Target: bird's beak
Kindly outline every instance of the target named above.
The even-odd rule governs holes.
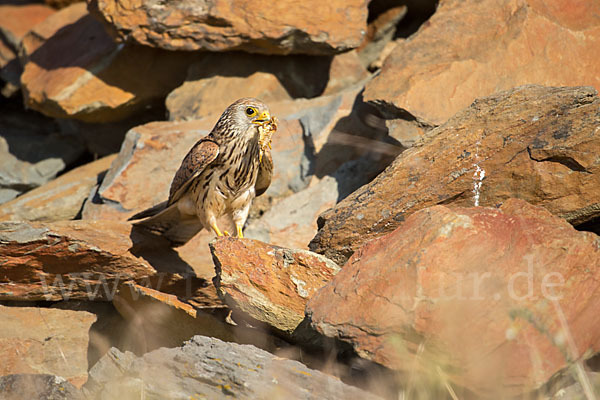
[[[270,120],[271,119],[270,115],[268,111],[264,111],[252,122],[255,124],[260,125]]]

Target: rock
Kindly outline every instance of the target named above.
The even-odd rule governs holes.
[[[600,12],[600,5],[594,2],[583,2],[574,8],[569,0],[554,0],[547,2],[536,0],[473,0],[467,1],[452,0],[442,2],[427,24],[408,40],[401,42],[386,61],[380,74],[366,86],[365,100],[376,103],[394,118],[405,112],[426,125],[440,125],[457,112],[472,103],[474,99],[525,84],[540,84],[550,86],[592,85],[600,89],[598,56],[600,23],[594,16]]]
[[[494,206],[511,197],[521,198],[533,204],[541,205],[574,224],[579,224],[597,217],[599,208],[597,189],[600,177],[597,161],[600,123],[599,116],[600,100],[592,88],[549,88],[537,86],[525,86],[478,100],[470,107],[457,114],[445,124],[428,133],[426,139],[403,153],[378,177],[349,196],[336,206],[319,217],[319,232],[310,244],[310,249],[325,256],[342,265],[354,251],[366,242],[394,230],[413,212],[437,204]]]
[[[471,390],[479,397],[504,398],[526,393],[538,388],[560,370],[570,365],[571,360],[588,357],[600,350],[600,330],[593,311],[599,306],[600,253],[598,236],[589,232],[578,232],[568,223],[539,206],[533,206],[521,200],[509,199],[499,208],[453,208],[436,206],[414,213],[392,233],[368,243],[355,253],[337,276],[309,300],[307,312],[313,326],[323,334],[350,343],[360,356],[396,370],[430,372],[435,376],[446,375],[455,384]]]
[[[385,167],[381,164],[367,155],[357,160],[350,161],[344,164],[331,176],[325,176],[317,183],[276,203],[259,218],[250,221],[245,230],[245,237],[259,240],[281,246],[297,248],[305,248],[318,231],[316,222],[319,215],[334,206],[352,192],[373,179]]]
[[[150,398],[186,399],[193,398],[221,398],[229,396],[241,399],[271,399],[275,398],[296,399],[376,399],[377,397],[361,390],[345,384],[335,378],[315,370],[310,369],[298,362],[279,358],[253,346],[222,342],[218,339],[196,336],[181,348],[168,349],[162,348],[138,357],[129,352],[123,353],[113,348],[101,361],[90,370],[90,378],[82,391],[90,398],[118,398],[123,400],[138,399],[143,396]]]
[[[240,52],[230,53],[207,53],[202,56],[201,60],[191,65],[184,84],[169,94],[166,101],[170,120],[201,118],[213,114],[220,115],[226,107],[239,98],[246,97],[257,97],[268,104],[296,98],[311,98],[323,94],[333,94],[368,77],[368,73],[360,63],[356,52],[350,52],[333,57],[296,55],[288,56],[276,56],[249,54]]]
[[[96,321],[91,327],[89,331],[89,343],[87,353],[88,368],[92,366],[102,357],[106,354],[111,347],[116,347],[122,350],[133,350],[133,346],[129,345],[131,337],[135,336],[135,332],[128,331],[128,324],[124,319],[117,311],[111,302],[89,301],[84,301],[76,300],[74,301],[60,301],[52,303],[41,303],[45,306],[50,305],[50,308],[56,309],[76,311],[84,311],[92,314],[96,317]],[[10,302],[11,305],[19,302]]]
[[[84,300],[101,301],[112,300],[119,284],[132,282],[170,294],[174,294],[198,308],[214,309],[223,307],[218,298],[214,287],[207,279],[213,277],[212,265],[204,265],[200,263],[208,249],[186,247],[176,251],[160,240],[148,240],[142,235],[132,231],[130,223],[115,221],[83,221],[79,220],[48,223],[22,223],[10,222],[0,223],[0,263],[2,274],[0,285],[0,300]]]
[[[91,325],[96,320],[95,316],[89,313],[55,309],[28,307],[6,307],[0,305],[0,343],[2,362],[0,369],[0,376],[12,374],[48,374],[61,376],[77,387],[83,385],[87,379],[87,364],[88,333]],[[10,386],[7,380],[0,380],[0,387],[4,384]]]
[[[54,13],[52,9],[46,6],[39,4],[7,5],[0,5],[0,78],[15,88],[19,87],[22,68],[17,56],[20,43],[24,35],[32,28]]]
[[[96,158],[114,154],[119,152],[127,132],[134,127],[158,120],[164,120],[165,112],[164,105],[152,106],[147,107],[142,111],[122,120],[113,122],[99,123],[88,123],[72,119],[63,119],[57,120],[60,126],[61,132],[80,138],[84,141],[89,152]]]
[[[23,37],[20,44],[19,57],[22,64],[26,64],[29,60],[29,58],[35,51],[63,28],[78,21],[82,16],[86,15],[85,7],[80,5],[68,7],[59,13],[54,13],[51,18],[46,18],[43,23],[39,23],[31,28]]]
[[[29,34],[47,38],[41,45],[37,39],[27,40],[34,45],[25,45],[23,58],[27,61],[21,79],[26,106],[56,118],[73,118],[89,122],[108,122],[123,119],[162,99],[174,88],[180,85],[188,65],[196,58],[193,54],[182,52],[168,52],[141,46],[116,45],[99,22],[88,14],[84,3],[76,3],[58,12],[39,25]]]
[[[83,211],[83,219],[111,219],[124,220],[137,212],[166,200],[172,179],[182,160],[189,150],[197,141],[208,133],[216,121],[197,120],[188,122],[153,122],[134,128],[127,133],[119,154],[97,190],[86,204]]]
[[[126,0],[89,0],[90,10],[107,25],[108,29],[120,38],[169,50],[206,50],[210,51],[241,50],[253,53],[286,55],[296,54],[328,55],[349,50],[359,45],[365,33],[367,16],[367,0],[360,0],[323,2],[315,0],[310,0],[303,2],[281,1],[265,7],[262,3],[250,0],[238,2],[233,8],[229,3],[196,1],[165,4],[152,1],[141,4]]]
[[[367,70],[362,64],[361,59],[357,51],[350,51],[333,57],[332,58],[328,73],[328,78],[327,85],[321,95],[329,95],[344,91],[346,89],[361,82],[367,82],[365,81],[371,77]]]
[[[367,32],[362,44],[357,48],[363,67],[368,67],[378,58],[380,54],[394,36],[398,24],[405,16],[407,12],[406,4],[399,6],[394,4],[394,6],[384,11],[369,23],[367,28]]]
[[[0,221],[54,221],[74,219],[80,212],[84,203],[90,192],[110,166],[116,155],[112,155],[77,168],[7,203],[0,206]]]
[[[43,374],[13,374],[0,377],[0,391],[4,400],[38,399],[57,400],[85,400],[80,391],[66,380],[60,376]]]
[[[59,134],[59,130],[54,122],[36,113],[21,110],[11,103],[1,105],[3,110],[0,114],[0,160],[0,194],[10,192],[12,196],[5,197],[5,201],[10,200],[20,194],[44,184],[55,178],[57,174],[72,164],[83,155],[85,148],[81,142],[75,137]]]
[[[210,244],[211,252],[215,263],[216,275],[215,282],[219,295],[233,310],[240,311],[251,318],[249,319],[264,324],[287,336],[292,336],[295,330],[304,318],[304,311],[307,300],[319,289],[332,279],[339,270],[337,265],[324,257],[305,250],[289,249],[250,239],[220,238]]]
[[[125,331],[128,336],[128,348],[133,348],[135,353],[140,354],[162,347],[178,347],[195,335],[200,334],[218,338],[228,341],[234,341],[233,331],[223,322],[224,318],[200,311],[188,304],[177,299],[177,296],[164,293],[132,283],[121,284],[112,301],[118,311],[129,323]]]

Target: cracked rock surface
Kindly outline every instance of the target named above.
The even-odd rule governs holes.
[[[540,205],[573,224],[584,223],[600,215],[600,160],[598,156],[600,143],[600,99],[592,87],[564,87],[558,88],[527,85],[479,99],[441,126],[429,132],[421,142],[399,155],[387,169],[369,184],[365,185],[319,217],[319,231],[310,244],[311,250],[324,255],[341,265],[364,243],[394,230],[411,214],[421,209],[438,204],[496,206],[511,197],[523,199],[534,205]]]

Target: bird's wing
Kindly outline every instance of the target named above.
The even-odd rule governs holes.
[[[265,148],[261,162],[260,162],[258,174],[255,186],[255,190],[256,196],[260,196],[267,190],[270,185],[272,177],[273,169],[273,162],[270,150],[271,149]]]
[[[209,138],[203,138],[196,143],[184,158],[180,167],[174,177],[171,185],[169,199],[166,206],[168,206],[174,203],[182,197],[194,179],[200,175],[210,163],[214,161],[218,155],[219,151],[219,145]]]

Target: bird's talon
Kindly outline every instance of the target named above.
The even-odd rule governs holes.
[[[224,236],[230,237],[231,236],[229,232],[227,231],[225,231],[223,232]]]

